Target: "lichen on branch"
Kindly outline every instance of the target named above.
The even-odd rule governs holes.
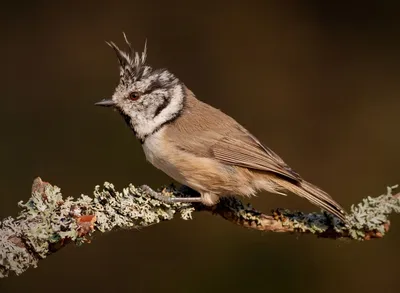
[[[93,232],[105,232],[117,229],[133,229],[142,228],[168,220],[178,215],[185,220],[191,219],[194,211],[207,211],[218,215],[229,221],[245,227],[265,231],[299,233],[309,233],[326,238],[349,238],[355,240],[366,240],[383,237],[388,230],[390,224],[388,217],[392,212],[400,213],[400,194],[392,195],[394,187],[388,188],[387,193],[376,198],[368,197],[356,206],[352,206],[351,211],[348,217],[349,224],[345,225],[332,215],[325,213],[315,213],[307,214],[280,209],[274,210],[271,215],[264,214],[243,203],[235,197],[228,197],[222,198],[219,204],[212,207],[208,207],[198,204],[164,203],[152,197],[144,191],[131,185],[120,192],[116,191],[111,183],[104,183],[103,187],[96,186],[92,197],[81,195],[77,200],[71,197],[63,198],[59,188],[37,178],[33,184],[31,196],[26,203],[20,202],[21,211],[17,218],[8,217],[0,222],[0,278],[8,276],[12,272],[18,275],[22,273],[30,267],[36,267],[39,260],[43,259],[71,242],[80,245],[90,241],[90,237]],[[162,195],[175,196],[190,196],[177,190],[173,186],[161,190]]]
[[[82,194],[76,201],[71,197],[63,198],[59,188],[37,178],[33,184],[31,197],[26,203],[20,202],[19,205],[22,209],[19,215],[16,219],[9,217],[0,222],[0,278],[6,276],[11,272],[19,275],[31,266],[36,267],[39,260],[44,258],[53,253],[68,243],[73,242],[79,245],[89,241],[91,233],[95,231],[105,232],[115,229],[141,228],[167,220],[171,220],[178,211],[182,219],[189,219],[194,208],[189,205],[177,204],[172,205],[163,203],[146,195],[132,185],[118,193],[112,184],[106,182],[103,187],[96,186],[93,198]]]

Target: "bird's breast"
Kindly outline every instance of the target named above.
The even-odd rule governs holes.
[[[156,167],[159,168],[166,163],[164,161],[165,154],[164,143],[162,138],[162,134],[163,130],[162,129],[157,132],[147,137],[143,145],[143,149],[147,160]]]
[[[180,183],[185,184],[185,181],[178,167],[171,158],[171,156],[174,156],[174,149],[167,140],[163,139],[164,129],[160,129],[159,131],[153,134],[146,139],[143,145],[143,149],[147,160],[154,166],[162,171]]]

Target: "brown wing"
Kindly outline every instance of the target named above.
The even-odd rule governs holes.
[[[211,151],[215,158],[227,164],[245,167],[251,169],[276,173],[293,180],[298,181],[302,178],[294,171],[276,154],[271,150],[260,143],[255,137],[239,126],[235,131],[233,131],[228,135],[223,137],[211,147]]]
[[[286,189],[307,199],[314,204],[332,213],[341,219],[346,223],[346,218],[345,213],[339,204],[334,201],[329,195],[317,187],[305,181],[294,171],[276,154],[271,150],[263,145],[250,133],[233,119],[220,111],[194,98],[191,92],[188,91],[184,113],[170,124],[166,129],[165,134],[165,139],[170,140],[171,145],[183,151],[188,152],[200,157],[212,157],[226,164],[243,167],[255,170],[270,172],[281,175],[284,178],[276,178],[280,185]]]
[[[168,135],[180,149],[196,154],[198,156],[210,156],[226,164],[244,167],[251,169],[276,173],[293,180],[300,181],[301,179],[299,175],[288,167],[281,158],[272,151],[263,145],[250,133],[233,119],[222,112],[188,95],[185,110],[185,114],[174,121],[168,131]]]

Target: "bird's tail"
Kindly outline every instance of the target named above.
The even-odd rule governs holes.
[[[308,200],[313,204],[336,216],[340,219],[345,223],[347,222],[346,217],[346,213],[342,207],[335,201],[325,192],[316,186],[308,182],[303,180],[299,182],[288,182],[290,181],[280,179],[277,183],[285,189],[298,195]]]

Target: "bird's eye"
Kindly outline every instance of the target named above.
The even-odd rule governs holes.
[[[135,92],[131,92],[129,95],[129,99],[133,101],[134,101],[138,100],[140,96],[139,93]]]

